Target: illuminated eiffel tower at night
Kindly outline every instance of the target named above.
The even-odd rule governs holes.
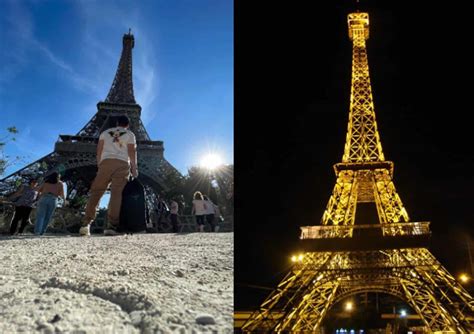
[[[369,36],[369,14],[361,12],[348,14],[348,32],[353,44],[351,97],[348,127],[342,161],[334,165],[337,180],[321,221],[321,225],[301,227],[300,245],[304,252],[299,256],[293,257],[293,264],[290,271],[242,327],[242,332],[267,333],[293,332],[308,333],[321,331],[322,322],[330,309],[338,303],[358,294],[372,292],[390,295],[406,302],[417,314],[427,332],[474,333],[474,300],[469,294],[427,249],[430,236],[429,222],[412,222],[393,183],[393,162],[385,160],[377,126],[370,82],[366,43]],[[378,217],[378,222],[363,221],[356,212],[371,206]]]

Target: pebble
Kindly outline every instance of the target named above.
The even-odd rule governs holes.
[[[57,314],[52,318],[54,319],[49,320],[50,323],[54,323],[57,322],[63,318],[59,315]]]
[[[112,272],[112,275],[117,276],[126,276],[130,274],[130,270],[126,269],[124,270],[120,270]]]
[[[213,317],[213,316],[206,314],[202,314],[196,317],[196,323],[203,325],[210,325],[215,324],[215,320]]]

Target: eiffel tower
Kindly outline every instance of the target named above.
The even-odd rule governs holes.
[[[320,332],[323,320],[332,306],[356,294],[368,292],[377,292],[394,296],[408,303],[418,315],[428,333],[439,332],[465,333],[474,332],[474,300],[430,252],[427,247],[430,236],[429,222],[412,222],[396,190],[393,180],[393,162],[385,160],[377,127],[372,96],[366,47],[366,41],[369,36],[369,17],[367,13],[357,12],[348,15],[349,36],[353,43],[351,95],[348,127],[342,162],[334,164],[337,180],[321,221],[321,226],[301,226],[300,245],[304,252],[292,258],[294,263],[290,271],[242,327],[243,332],[269,333],[294,332]],[[371,206],[378,217],[378,222],[372,223],[356,220],[356,210]]]
[[[96,154],[96,149],[100,133],[108,128],[116,126],[116,118],[121,115],[127,115],[130,120],[130,129],[136,135],[138,160],[139,178],[145,187],[147,204],[150,209],[156,207],[156,195],[164,191],[170,190],[171,180],[181,178],[181,174],[164,158],[164,149],[162,141],[152,141],[141,120],[141,106],[136,103],[134,95],[132,76],[132,50],[134,46],[134,37],[130,30],[123,38],[123,47],[118,67],[112,85],[105,101],[97,103],[97,112],[87,124],[75,135],[60,135],[53,152],[0,180],[0,195],[8,194],[15,190],[18,185],[30,178],[41,178],[54,171],[59,171],[67,185],[67,198],[71,200],[84,197],[88,191],[97,171]]]

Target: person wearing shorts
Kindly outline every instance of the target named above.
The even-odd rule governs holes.
[[[200,232],[204,232],[205,216],[206,216],[207,208],[206,204],[203,198],[203,196],[201,192],[197,191],[198,192],[195,192],[193,197],[194,197],[192,204],[193,205],[192,210],[192,214],[195,215],[198,228],[199,233]]]

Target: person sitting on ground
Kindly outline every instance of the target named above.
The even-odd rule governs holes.
[[[207,207],[205,202],[203,199],[202,193],[198,191],[196,191],[193,196],[194,198],[192,202],[192,210],[191,214],[196,216],[196,222],[198,226],[198,231],[200,232],[204,232],[204,221],[206,213]]]
[[[79,233],[82,236],[90,236],[90,226],[96,216],[96,210],[99,204],[100,200],[110,184],[111,191],[108,209],[108,213],[107,226],[104,230],[104,235],[121,235],[118,231],[122,198],[122,192],[129,179],[130,171],[134,178],[138,176],[136,145],[136,139],[134,133],[128,129],[130,121],[128,117],[123,115],[117,118],[117,126],[104,131],[100,134],[97,149],[97,157],[98,171],[90,189],[90,196],[86,205],[85,214]]]
[[[48,226],[56,209],[58,203],[58,199],[61,197],[66,205],[68,203],[65,200],[64,189],[64,185],[62,181],[60,181],[60,176],[58,172],[54,172],[45,178],[44,183],[38,188],[39,198],[36,213],[36,222],[34,232],[37,235],[43,235],[47,229]]]
[[[15,207],[15,212],[11,222],[10,229],[10,235],[22,234],[25,228],[30,222],[30,215],[33,208],[33,205],[37,197],[37,190],[36,192],[37,180],[35,179],[31,179],[28,185],[22,185],[18,191],[7,197],[10,199],[14,199],[13,203]],[[21,224],[19,229],[17,233],[17,228],[19,220],[21,220]]]

